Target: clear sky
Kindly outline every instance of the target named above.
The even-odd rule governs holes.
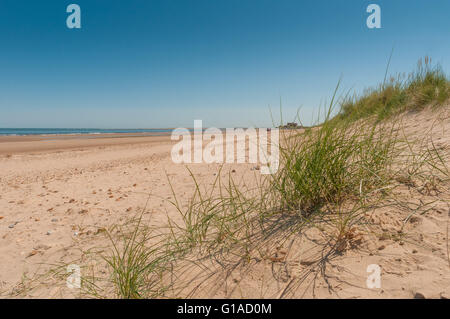
[[[101,128],[135,128],[192,127],[194,119],[202,119],[205,126],[229,127],[238,126],[267,126],[272,123],[268,105],[277,114],[281,97],[285,119],[291,120],[297,108],[302,105],[302,118],[308,125],[322,103],[331,96],[339,77],[343,76],[342,88],[359,91],[382,81],[391,48],[395,47],[390,69],[391,73],[412,71],[419,57],[429,55],[448,72],[450,67],[450,0],[347,0],[343,1],[257,0],[108,0],[38,0],[32,1],[0,0],[0,127]],[[66,25],[66,6],[76,2],[81,8],[82,29],[68,29]],[[371,2],[381,5],[381,29],[368,29],[366,25],[366,8]]]

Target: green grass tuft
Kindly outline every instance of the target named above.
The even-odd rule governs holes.
[[[366,90],[361,96],[348,97],[341,103],[341,110],[336,118],[340,120],[352,121],[371,116],[375,116],[378,120],[382,120],[405,111],[413,110],[417,111],[423,109],[426,105],[438,106],[443,104],[450,96],[450,82],[439,65],[433,66],[430,58],[426,57],[418,61],[417,69],[406,77],[403,74],[396,77],[391,77],[388,83],[384,83],[375,88]]]

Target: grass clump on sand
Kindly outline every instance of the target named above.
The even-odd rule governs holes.
[[[163,242],[160,242],[162,236],[156,235],[146,227],[141,224],[142,215],[132,223],[131,231],[126,232],[120,231],[124,233],[120,241],[114,240],[109,231],[108,234],[113,247],[112,251],[108,256],[104,258],[112,271],[112,275],[111,279],[115,288],[115,295],[127,299],[153,298],[163,295],[165,287],[161,280],[162,273],[168,269],[166,267],[170,260],[171,255],[165,251]]]
[[[397,138],[392,126],[387,125],[382,127],[371,125],[369,122],[356,126],[326,120],[319,129],[309,129],[297,136],[289,138],[282,148],[282,160],[283,164],[278,175],[274,177],[273,186],[282,202],[283,209],[308,215],[330,203],[339,204],[351,197],[356,198],[361,195],[362,187],[366,190],[371,190],[386,183],[390,175],[389,168],[396,151],[394,147]]]

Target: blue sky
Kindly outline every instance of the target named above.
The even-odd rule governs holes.
[[[194,119],[202,119],[205,126],[231,127],[236,126],[269,126],[272,122],[269,111],[270,104],[276,120],[281,96],[285,120],[292,120],[299,105],[304,123],[310,123],[322,103],[331,96],[339,77],[343,76],[342,89],[359,91],[382,81],[390,50],[395,47],[390,69],[391,73],[412,71],[419,57],[429,55],[448,72],[450,65],[450,0],[414,0],[379,1],[347,0],[343,1],[257,0],[130,0],[126,1],[76,0],[69,1],[55,0],[28,1],[0,0],[0,127],[48,127],[123,128],[192,127]],[[381,5],[382,29],[368,29],[366,25],[366,8],[371,2]],[[71,2],[80,5],[82,13],[82,29],[66,28],[66,8]]]

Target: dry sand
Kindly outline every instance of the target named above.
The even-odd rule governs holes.
[[[123,223],[128,217],[140,212],[151,194],[145,214],[155,226],[166,222],[166,214],[176,216],[176,212],[167,200],[173,199],[167,178],[171,179],[180,201],[188,201],[195,187],[186,166],[171,162],[170,151],[173,144],[167,136],[129,137],[99,136],[95,138],[76,137],[64,138],[1,138],[0,144],[0,296],[9,297],[25,286],[21,282],[37,273],[46,271],[56,264],[80,259],[80,248],[108,245],[107,239],[97,234],[106,226]],[[438,194],[421,194],[405,185],[402,190],[413,203],[437,201],[424,213],[415,215],[406,222],[407,238],[400,241],[378,236],[366,236],[359,248],[347,250],[331,259],[319,270],[311,268],[317,259],[320,236],[314,233],[295,243],[301,250],[301,260],[282,262],[288,258],[255,261],[246,277],[238,270],[222,282],[198,292],[197,297],[271,298],[282,297],[351,298],[410,298],[422,295],[428,298],[450,297],[450,263],[448,248],[449,242],[450,194],[446,192]],[[399,230],[411,210],[380,209],[372,212],[372,217],[385,232]],[[406,131],[420,137],[434,122],[436,115],[430,112],[405,116]],[[450,119],[445,117],[434,126],[432,134],[437,146],[443,150],[449,166],[450,132]],[[200,185],[207,187],[212,184],[219,168],[217,164],[189,164]],[[252,169],[253,164],[230,164],[223,167],[224,174],[232,171],[237,180],[249,182],[260,174]],[[73,297],[52,284],[22,293],[19,297]],[[367,267],[372,263],[382,267],[382,288],[370,289],[366,287]],[[293,284],[293,279],[309,272],[312,276]],[[276,255],[284,247],[278,247],[272,252]],[[287,293],[296,286],[295,292]]]
[[[172,163],[170,153],[173,143],[169,136],[121,137],[100,136],[90,139],[73,136],[59,138],[19,137],[3,138],[0,142],[0,205],[0,293],[9,293],[24,277],[31,278],[35,273],[44,271],[61,261],[68,262],[81,257],[77,247],[90,244],[100,246],[107,243],[106,237],[96,242],[95,232],[108,226],[120,223],[141,212],[150,194],[151,198],[146,209],[147,214],[152,216],[152,222],[156,225],[166,222],[166,212],[176,217],[177,213],[168,201],[174,198],[167,179],[172,182],[181,201],[189,199],[194,190],[194,184],[185,165]],[[204,186],[214,181],[219,165],[191,164],[190,168]],[[223,171],[235,169],[237,175],[244,177],[244,171],[252,176],[251,164],[235,164],[226,166]],[[50,290],[34,296],[45,297],[53,296],[55,292]]]

